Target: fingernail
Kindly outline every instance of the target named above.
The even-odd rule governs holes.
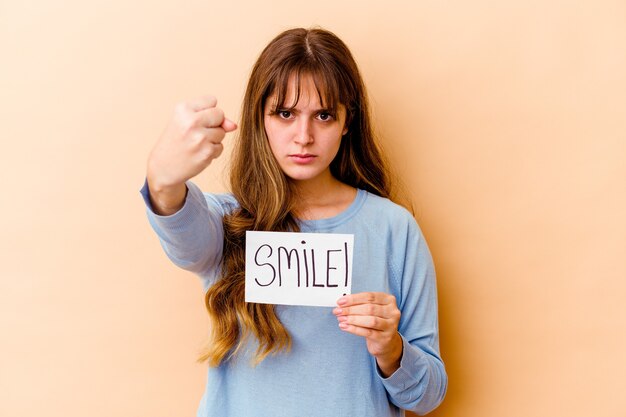
[[[338,326],[339,326],[339,328],[343,329],[347,329],[348,325],[348,324],[344,322],[340,322]]]
[[[333,311],[333,312],[335,315],[339,315],[342,314],[343,310],[340,308],[335,308]]]
[[[346,297],[342,297],[338,299],[337,304],[339,305],[343,305],[347,303],[347,299]]]

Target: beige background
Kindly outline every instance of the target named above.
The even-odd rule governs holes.
[[[177,101],[211,92],[229,115],[236,119],[249,69],[263,46],[278,32],[289,27],[319,25],[337,32],[352,48],[368,85],[380,133],[400,175],[404,178],[436,261],[440,294],[441,345],[451,381],[445,403],[431,415],[448,417],[619,416],[625,411],[626,339],[626,5],[625,1],[405,1],[230,2],[155,0],[0,1],[0,234],[0,416],[193,416],[204,386],[205,368],[193,362],[204,340],[206,323],[199,280],[169,264],[148,225],[138,191],[143,181],[146,157]],[[223,191],[222,161],[196,179],[205,191]]]

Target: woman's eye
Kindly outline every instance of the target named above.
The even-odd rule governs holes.
[[[278,115],[282,118],[284,119],[288,119],[291,118],[292,113],[290,111],[282,110],[280,111],[278,111]]]
[[[318,117],[320,120],[325,121],[331,120],[333,117],[330,113],[324,112],[323,112],[319,114]]]

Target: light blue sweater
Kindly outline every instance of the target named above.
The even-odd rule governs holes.
[[[388,378],[382,377],[372,356],[368,353],[364,339],[341,331],[330,307],[275,306],[278,316],[292,338],[292,351],[268,357],[256,367],[250,365],[257,347],[254,340],[236,357],[215,368],[209,368],[206,388],[196,416],[243,417],[345,416],[367,417],[402,416],[404,408],[425,415],[443,400],[447,385],[447,377],[439,351],[436,284],[432,259],[421,231],[409,212],[388,200],[359,189],[355,200],[347,210],[332,218],[300,222],[302,232],[354,233],[354,258],[352,292],[377,291],[390,293],[395,296],[402,314],[399,326],[404,348],[400,368]],[[196,185],[188,181],[188,193],[183,209],[170,216],[158,216],[151,209],[146,185],[142,190],[150,223],[156,232],[167,255],[175,264],[200,276],[206,289],[219,278],[223,239],[222,217],[238,206],[233,196],[202,193]]]

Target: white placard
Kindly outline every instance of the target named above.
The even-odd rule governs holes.
[[[350,234],[270,232],[246,231],[245,302],[275,304],[318,306],[335,306],[338,298],[351,293],[353,250],[354,235]]]

